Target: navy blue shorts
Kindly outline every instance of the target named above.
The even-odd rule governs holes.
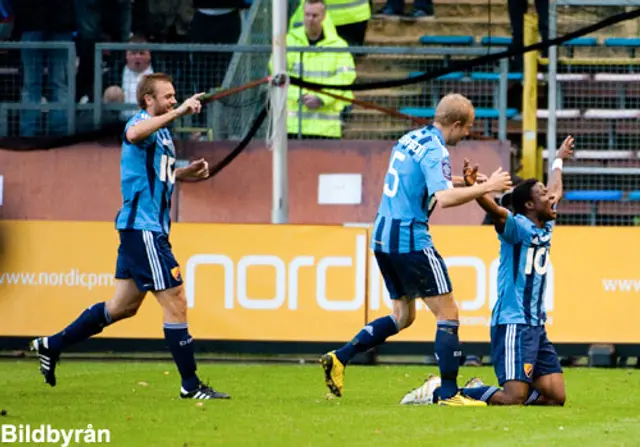
[[[178,286],[183,283],[178,263],[173,254],[167,235],[162,233],[143,230],[119,230],[120,241],[116,266],[115,279],[133,279],[140,291],[159,291],[168,289]]]
[[[553,345],[549,340],[544,326],[530,326],[522,324],[508,324],[491,327],[492,360],[497,378],[501,387],[505,382],[514,380],[529,383],[540,377],[554,373],[562,373],[557,353]]]
[[[422,251],[418,251],[407,253],[391,253],[375,252],[376,259],[391,299],[412,299],[442,295],[452,292],[452,288],[445,262],[434,248],[427,248]]]

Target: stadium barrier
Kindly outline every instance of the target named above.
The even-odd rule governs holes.
[[[177,223],[172,230],[172,242],[185,280],[191,331],[198,340],[218,342],[214,349],[225,349],[220,342],[241,342],[244,350],[262,353],[266,342],[274,351],[287,350],[286,344],[322,343],[334,346],[351,338],[367,321],[389,313],[391,304],[369,246],[369,227],[184,224]],[[19,221],[0,223],[5,244],[0,271],[0,333],[4,346],[9,338],[17,339],[57,332],[89,305],[110,298],[114,288],[113,272],[118,239],[111,223]],[[633,255],[640,250],[640,242],[632,228],[558,228],[555,232],[552,257],[548,269],[546,301],[549,337],[558,344],[586,346],[593,343],[613,343],[619,346],[640,346],[640,335],[633,328],[640,301],[640,281]],[[491,310],[496,301],[499,244],[492,227],[433,226],[433,237],[449,268],[460,310],[461,338],[466,344],[487,345]],[[162,312],[150,296],[134,318],[107,328],[98,338],[131,342],[128,350],[140,346],[135,340],[162,340]],[[436,324],[423,303],[417,303],[420,315],[412,327],[392,339],[391,346],[416,345],[426,355],[424,345],[433,338]],[[238,344],[225,348],[237,351]]]
[[[132,90],[131,86],[123,85],[123,70],[126,65],[126,51],[148,50],[151,55],[151,70],[169,73],[174,79],[178,99],[181,100],[198,91],[215,91],[240,87],[269,75],[270,44],[237,45],[97,43],[94,55],[95,74],[92,100],[76,102],[75,82],[76,74],[76,54],[72,43],[22,42],[0,42],[4,68],[0,72],[0,137],[30,136],[35,131],[36,135],[51,136],[82,134],[126,119],[138,109],[136,103],[123,103],[112,87]],[[478,108],[476,132],[506,140],[507,124],[518,112],[507,108],[508,64],[477,64],[463,72],[455,72],[418,85],[356,93],[357,98],[419,118],[432,119],[434,108],[440,96],[453,89],[470,96]],[[443,69],[457,61],[470,61],[489,52],[485,47],[468,47],[431,46],[427,47],[349,47],[348,51],[358,60],[355,85],[388,78],[410,79],[436,69]],[[238,140],[246,134],[259,111],[267,102],[265,86],[250,88],[209,104],[202,116],[182,118],[174,127],[175,138],[189,139],[199,132],[199,138],[209,140]],[[343,139],[395,139],[414,124],[409,120],[391,116],[378,111],[356,106],[343,112]],[[45,67],[37,65],[37,59],[22,59],[24,49],[57,50],[66,61],[64,90],[56,93],[61,100],[52,103],[52,88],[46,76],[42,92],[34,92],[31,99],[21,94],[22,76],[20,67],[25,64],[33,71],[46,73]],[[302,54],[339,51],[335,48],[293,47],[287,51]],[[23,135],[20,126],[27,118],[34,122],[28,135]],[[64,129],[49,111],[64,110]],[[264,137],[265,126],[255,137]],[[25,116],[25,111],[32,111],[31,115]]]

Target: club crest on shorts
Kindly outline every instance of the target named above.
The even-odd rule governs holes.
[[[171,274],[175,280],[180,281],[181,279],[181,277],[180,268],[177,266],[171,269]]]
[[[533,370],[533,365],[529,363],[525,363],[524,366],[524,371],[525,375],[529,378],[531,378]]]

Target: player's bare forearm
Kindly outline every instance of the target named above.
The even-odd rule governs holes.
[[[547,188],[550,194],[551,194],[555,197],[558,202],[562,196],[563,192],[562,173],[562,168],[556,168],[552,170],[548,183]]]
[[[176,168],[175,170],[176,180],[186,180],[196,177],[186,168]]]
[[[575,142],[573,136],[568,136],[563,142],[558,151],[557,156],[552,165],[552,171],[547,186],[548,192],[555,197],[556,203],[562,197],[563,191],[562,177],[563,163],[573,155]]]
[[[485,194],[490,192],[489,186],[485,183],[481,184],[475,184],[471,186],[455,188],[456,189],[448,189],[436,192],[435,194],[438,204],[442,208],[446,208],[458,206],[472,201]]]
[[[452,182],[454,187],[462,187],[466,186],[465,181],[463,176],[452,176]]]
[[[135,143],[142,141],[156,131],[166,126],[180,116],[179,112],[176,110],[173,110],[163,115],[156,116],[140,121],[126,131],[126,137],[130,142]]]

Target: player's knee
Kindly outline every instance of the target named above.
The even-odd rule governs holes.
[[[399,331],[408,327],[412,324],[415,319],[415,315],[405,315],[407,314],[396,317],[396,319],[398,326]]]
[[[140,306],[136,303],[124,303],[112,300],[106,303],[108,313],[112,322],[133,317],[137,312]]]
[[[516,386],[511,386],[508,383],[504,388],[504,405],[522,405],[526,402],[528,395],[528,387]]]
[[[395,320],[397,324],[399,330],[402,330],[410,326],[414,322],[415,318],[415,312],[405,311],[399,311],[395,310],[393,314]]]
[[[160,301],[163,307],[167,321],[176,322],[187,322],[187,304],[186,295],[182,287],[178,287],[166,292],[165,298]]]
[[[552,400],[554,405],[560,406],[564,406],[566,401],[566,394],[564,390],[554,394],[554,396]]]
[[[509,405],[523,405],[528,397],[524,394],[518,393],[507,393],[506,400],[506,404]]]

